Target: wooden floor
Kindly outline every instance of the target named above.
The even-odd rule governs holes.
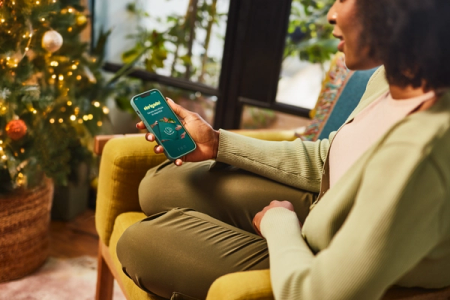
[[[99,240],[98,235],[95,229],[95,213],[93,209],[88,209],[73,220],[68,222],[60,221],[51,221],[50,228],[50,257],[67,258],[77,257],[85,255],[97,257],[98,241]]]

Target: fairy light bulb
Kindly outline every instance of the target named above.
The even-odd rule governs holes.
[[[104,114],[109,114],[109,109],[105,106],[106,107],[102,107],[104,108],[102,109]]]
[[[70,118],[71,121],[75,121],[76,120],[76,116],[75,115],[71,115]]]
[[[52,118],[48,121],[52,124],[56,123],[54,122],[56,121]]]
[[[100,103],[98,101],[94,101],[96,102],[93,102],[93,105],[96,107],[100,107]]]

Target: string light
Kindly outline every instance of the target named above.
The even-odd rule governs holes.
[[[49,121],[51,124],[55,123],[55,121],[52,117]]]
[[[63,123],[63,119],[61,118],[57,121],[59,121],[59,123]]]
[[[88,117],[89,120],[92,120],[93,119],[93,115],[91,114],[89,114]]]
[[[58,79],[61,81],[65,80],[64,79],[64,76],[63,75],[59,75]]]
[[[39,5],[40,3],[40,1],[36,1],[36,4]]]
[[[98,121],[97,124],[97,126],[101,127],[102,125],[102,121]]]
[[[72,71],[68,72],[68,76],[72,76],[74,74],[71,72]]]
[[[100,103],[98,101],[94,101],[96,102],[93,102],[93,105],[96,107],[100,107]]]
[[[67,105],[70,106],[72,105],[72,102],[71,101],[67,101]]]
[[[56,79],[57,76],[54,74],[53,76],[52,74],[52,79]]]
[[[71,115],[70,118],[70,120],[75,121],[76,120],[76,116],[75,115]]]
[[[49,64],[54,67],[55,67],[59,65],[60,64],[56,61],[53,61]]]
[[[81,74],[80,76],[79,74],[76,78],[77,80],[81,80],[82,78]]]
[[[72,67],[73,70],[76,70],[77,69],[77,65],[75,64],[73,64]]]
[[[5,156],[4,154],[2,157],[3,160],[6,160],[7,158],[6,154]]]
[[[21,148],[20,151],[22,154],[25,153],[25,149],[23,148]]]
[[[70,7],[68,10],[69,13],[72,13],[73,11],[72,7],[71,9]]]
[[[89,119],[89,118],[86,114],[84,117],[83,115],[83,120],[86,121],[90,120]]]
[[[82,124],[83,122],[82,118],[81,120],[80,118],[78,121],[79,124]]]
[[[33,110],[33,114],[36,114],[37,112],[37,110]]]
[[[104,108],[102,109],[104,114],[109,114],[109,109],[105,106],[106,107],[102,107]]]

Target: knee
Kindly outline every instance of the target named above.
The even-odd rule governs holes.
[[[132,225],[126,229],[119,239],[116,246],[116,253],[119,261],[125,274],[129,277],[136,282],[136,276],[135,263],[134,258],[135,260],[137,250],[136,247],[136,241],[139,241],[138,232],[138,223]]]
[[[186,163],[181,167],[177,167],[171,162],[166,162],[148,171],[146,175],[142,180],[139,187],[139,199],[141,208],[144,213],[149,216],[164,211],[168,211],[174,208],[190,206],[189,200],[194,199],[198,199],[204,188],[204,179],[211,165],[212,161],[205,161],[196,163]]]
[[[140,288],[150,294],[158,293],[161,297],[157,288],[156,291],[152,283],[156,280],[152,277],[155,275],[152,271],[152,256],[146,255],[148,251],[153,252],[151,248],[153,244],[152,236],[143,226],[143,222],[139,222],[128,227],[119,239],[117,243],[116,253],[124,273]],[[152,242],[146,242],[146,239],[150,239]]]

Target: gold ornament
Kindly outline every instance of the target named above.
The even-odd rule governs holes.
[[[63,43],[63,38],[60,33],[54,30],[50,30],[45,33],[42,40],[42,47],[46,50],[52,53],[56,52],[60,49]]]
[[[78,26],[82,26],[82,25],[86,24],[87,20],[87,17],[84,15],[83,14],[79,15],[76,19],[76,22]]]
[[[5,129],[7,134],[11,139],[15,141],[20,139],[26,135],[27,131],[27,127],[24,121],[19,119],[20,120],[13,120],[11,121],[7,124]]]

